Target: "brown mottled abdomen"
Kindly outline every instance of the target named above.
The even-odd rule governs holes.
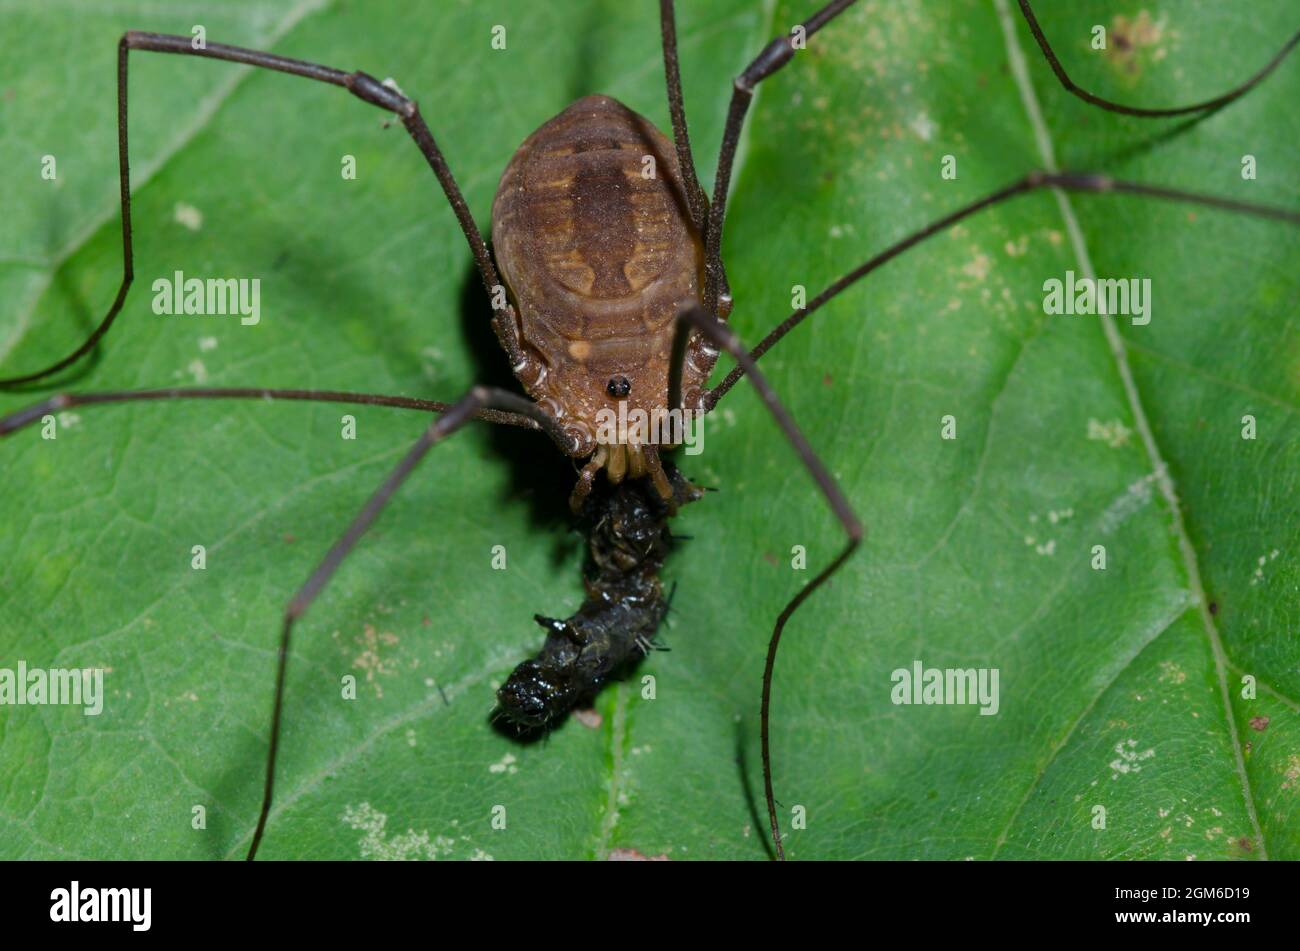
[[[690,221],[673,144],[648,121],[609,96],[589,96],[574,103],[525,139],[503,174],[493,206],[492,233],[496,260],[518,311],[524,345],[541,367],[541,372],[522,381],[530,393],[566,425],[595,432],[597,410],[618,405],[606,388],[611,378],[626,377],[631,384],[628,407],[666,408],[668,371],[674,316],[683,305],[699,299],[704,265],[702,242]],[[717,355],[696,339],[689,349],[682,384],[688,407],[693,406]]]

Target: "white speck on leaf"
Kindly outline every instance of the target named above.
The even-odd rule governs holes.
[[[1122,421],[1115,419],[1103,422],[1091,417],[1088,421],[1087,439],[1094,441],[1102,441],[1112,448],[1119,448],[1127,444],[1132,435],[1132,430],[1125,426]]]
[[[973,259],[962,267],[962,272],[978,281],[984,281],[991,270],[992,262],[988,255],[981,253],[977,253]]]
[[[932,139],[937,128],[937,124],[923,111],[909,121],[909,126],[917,135],[923,141],[928,142]]]
[[[174,220],[191,231],[197,231],[201,229],[203,222],[203,214],[195,207],[183,202],[178,202],[174,209]]]
[[[385,861],[400,861],[417,860],[423,858],[432,860],[450,854],[455,841],[443,835],[431,840],[428,831],[416,832],[410,829],[400,835],[388,836],[385,832],[388,816],[376,810],[366,801],[356,806],[347,805],[341,820],[351,828],[362,833],[360,841],[360,853],[362,858]]]
[[[1259,556],[1257,560],[1257,564],[1250,581],[1251,586],[1255,586],[1265,579],[1263,568],[1271,561],[1276,560],[1280,553],[1279,549],[1274,549],[1266,555]]]
[[[1117,758],[1111,761],[1109,765],[1112,771],[1112,780],[1116,779],[1123,774],[1140,772],[1142,768],[1141,763],[1155,756],[1154,748],[1139,752],[1137,748],[1137,742],[1134,738],[1118,742],[1114,748]]]

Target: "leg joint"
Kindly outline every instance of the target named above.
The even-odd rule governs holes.
[[[736,88],[746,92],[752,92],[755,85],[779,69],[791,60],[794,54],[793,42],[791,36],[779,36],[770,42],[754,59],[735,81]]]
[[[407,119],[416,113],[415,102],[366,73],[359,71],[346,75],[345,87],[356,96],[364,101],[392,112]]]

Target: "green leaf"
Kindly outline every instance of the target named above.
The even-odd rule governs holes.
[[[776,667],[772,722],[775,788],[792,858],[1300,858],[1299,450],[1300,246],[1294,227],[1136,197],[1037,194],[986,211],[903,255],[820,310],[762,360],[764,369],[868,526],[866,546],[790,623]],[[475,427],[438,446],[306,615],[295,636],[268,857],[603,857],[622,849],[675,858],[762,858],[767,854],[757,718],[764,647],[780,608],[842,544],[840,529],[759,403],[742,383],[707,421],[703,455],[679,460],[688,475],[719,490],[682,513],[667,577],[678,585],[662,652],[597,700],[598,727],[571,718],[544,743],[522,746],[489,726],[493,687],[542,640],[533,613],[566,614],[579,604],[581,547],[564,516],[573,467],[536,434]],[[55,441],[30,428],[0,444],[0,667],[106,667],[103,714],[62,706],[0,706],[0,857],[241,857],[258,814],[280,619],[287,600],[429,420],[412,412],[313,404],[182,402],[84,408],[62,416]],[[332,388],[453,399],[473,382],[509,380],[467,250],[431,173],[400,127],[337,88],[228,64],[139,53],[130,59],[136,286],[99,355],[59,384],[79,391],[194,384]],[[737,331],[752,344],[791,311],[794,284],[810,294],[908,232],[1048,162],[1296,209],[1294,61],[1241,101],[1197,122],[1128,120],[1084,105],[1058,86],[1009,0],[856,4],[759,90],[741,151],[725,243]],[[522,138],[581,94],[606,92],[667,127],[655,4],[494,2],[427,5],[227,2],[204,23],[209,41],[242,44],[394,79],[420,104],[485,231],[498,175]],[[103,312],[120,275],[113,79],[117,37],[127,28],[190,34],[187,11],[121,3],[102,13],[57,3],[0,10],[0,205],[0,373],[26,372],[65,354]],[[1084,88],[1133,104],[1175,105],[1213,96],[1254,72],[1296,26],[1289,4],[1112,0],[1038,12],[1067,69]],[[686,102],[701,175],[708,186],[733,78],[768,39],[809,14],[811,3],[719,1],[679,11]],[[175,273],[262,279],[261,322],[153,314],[151,282]],[[1044,314],[1043,283],[1068,272],[1151,280],[1152,322]],[[893,672],[928,667],[998,669],[999,706],[894,704]],[[37,401],[46,389],[0,395],[0,413]],[[1092,25],[1108,27],[1111,53],[1090,49]],[[342,414],[356,416],[358,439],[340,439]],[[41,178],[41,156],[55,155],[59,177]],[[1258,159],[1258,179],[1241,179],[1244,154]],[[344,676],[358,677],[357,700],[340,698]],[[957,158],[957,180],[939,177],[944,155]],[[491,49],[492,26],[506,26],[507,49]]]

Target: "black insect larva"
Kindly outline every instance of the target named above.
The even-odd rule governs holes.
[[[538,654],[520,664],[497,692],[502,717],[522,728],[541,727],[566,713],[576,703],[593,695],[612,677],[648,653],[669,606],[658,573],[673,544],[667,521],[675,507],[697,499],[702,493],[671,466],[665,466],[675,499],[666,503],[645,480],[629,481],[596,490],[587,500],[582,513],[581,526],[589,544],[585,576],[586,599],[576,613],[564,620],[537,615],[537,620],[549,633]]]

